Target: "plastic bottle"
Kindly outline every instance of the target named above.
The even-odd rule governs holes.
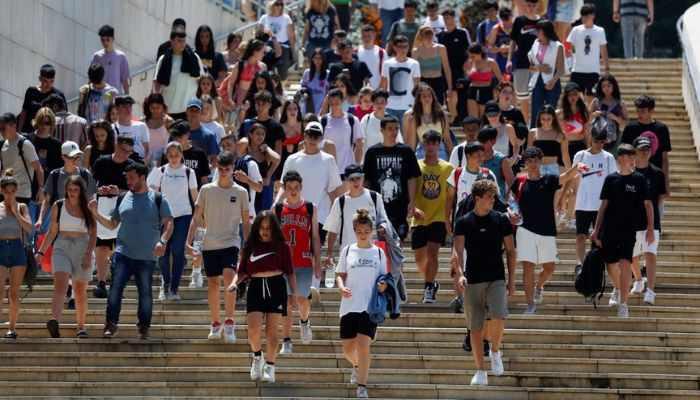
[[[518,220],[515,225],[519,226],[522,225],[523,220],[521,215],[520,212],[519,206],[512,193],[511,193],[509,197],[509,207],[510,211],[518,215]]]
[[[328,288],[333,288],[335,285],[335,272],[334,268],[327,268],[325,272],[325,286]]]
[[[201,254],[203,245],[202,243],[205,232],[205,228],[199,227],[195,232],[192,246],[194,249],[194,253],[198,254],[197,255]]]

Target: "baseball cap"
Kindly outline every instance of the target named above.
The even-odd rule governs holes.
[[[203,104],[201,100],[197,98],[192,98],[188,101],[187,105],[187,109],[189,109],[191,107],[195,107],[202,111],[203,107]]]
[[[322,125],[319,122],[313,121],[307,124],[305,128],[305,133],[309,134],[311,136],[323,136],[324,133]]]
[[[75,142],[71,141],[67,141],[62,144],[61,149],[61,154],[64,156],[71,158],[75,156],[83,153]]]
[[[574,82],[569,82],[565,85],[564,90],[564,92],[569,92],[573,90],[580,90],[580,88],[578,84]]]
[[[500,108],[497,101],[493,100],[491,100],[486,103],[484,111],[484,114],[488,116],[489,115],[493,115],[500,114],[501,112]]]
[[[120,95],[122,96],[117,96],[114,101],[115,106],[126,105],[130,105],[135,103],[134,99],[129,95]]]
[[[358,177],[363,177],[364,175],[363,169],[362,165],[353,163],[353,164],[348,165],[345,169],[345,179],[350,179]]]
[[[651,148],[652,146],[652,140],[647,137],[640,136],[633,140],[633,147],[636,149],[647,147]]]

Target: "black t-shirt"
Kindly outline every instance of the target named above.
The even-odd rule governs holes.
[[[558,175],[542,175],[540,179],[535,181],[527,179],[522,189],[522,194],[518,203],[523,220],[522,227],[533,233],[545,236],[556,236],[557,232],[554,214],[554,204],[553,204],[555,193],[560,187]],[[519,179],[515,179],[511,186],[511,190],[516,197],[519,190],[520,183]]]
[[[660,214],[658,201],[660,195],[664,195],[667,193],[666,188],[666,180],[665,175],[661,169],[651,164],[649,164],[647,168],[636,168],[636,171],[643,175],[647,183],[647,187],[652,201],[654,214],[654,229],[660,231]]]
[[[218,79],[218,74],[223,71],[223,72],[227,71],[226,63],[222,53],[218,52],[202,52],[201,54],[197,53],[199,56],[205,70],[205,71],[213,76],[215,80]]]
[[[248,133],[245,128],[249,128],[253,123],[257,123],[261,124],[265,127],[266,131],[264,142],[269,147],[274,150],[275,148],[275,143],[278,141],[284,141],[285,137],[284,130],[281,124],[270,118],[264,121],[261,121],[254,117],[249,124],[241,124],[241,127],[239,129],[239,138],[248,137]]]
[[[183,151],[184,165],[188,167],[194,171],[197,181],[198,188],[201,188],[201,178],[209,176],[211,172],[209,165],[209,158],[203,151],[192,146],[190,149]],[[160,165],[164,165],[168,164],[166,154],[162,154],[160,162]]]
[[[629,175],[620,175],[618,171],[606,176],[600,195],[600,200],[609,200],[603,219],[601,231],[602,238],[615,240],[624,239],[633,239],[638,231],[646,229],[647,220],[644,205],[644,200],[651,200],[646,180],[643,175],[636,171]]]
[[[34,132],[27,135],[28,140],[33,144],[40,162],[44,171],[45,178],[49,172],[55,169],[60,168],[64,165],[61,154],[61,149],[62,143],[56,138],[52,136],[45,138],[40,138]]]
[[[669,129],[666,125],[658,121],[655,121],[650,124],[643,124],[638,121],[632,121],[625,126],[622,136],[621,142],[631,144],[636,137],[643,136],[648,137],[652,142],[659,144],[656,150],[652,155],[650,161],[651,163],[659,168],[662,168],[662,154],[664,151],[669,152],[671,151],[671,145]]]
[[[328,49],[324,51],[327,60],[327,64],[330,65],[336,63],[341,62],[342,58],[342,56],[333,49]],[[352,56],[354,60],[358,59],[357,53],[353,53]]]
[[[530,64],[528,57],[528,53],[536,39],[535,25],[540,19],[531,20],[524,15],[520,15],[514,20],[510,37],[516,43],[517,47],[514,60],[513,61],[514,69],[520,69],[529,68]]]
[[[506,215],[493,210],[485,216],[479,216],[472,211],[457,220],[455,228],[455,235],[465,236],[465,248],[467,255],[465,270],[466,279],[469,284],[505,280],[505,273],[502,253],[503,239],[513,233],[511,225]]]
[[[369,183],[369,188],[381,194],[385,205],[385,209],[389,218],[394,219],[406,218],[408,202],[408,179],[420,177],[421,172],[415,154],[408,146],[401,144],[391,147],[386,147],[381,142],[370,147],[365,154],[364,170],[365,178]]]
[[[469,36],[466,30],[461,28],[457,28],[450,33],[446,30],[438,34],[438,42],[446,47],[446,51],[448,56],[453,82],[457,80],[465,77],[464,64],[468,58],[467,54],[467,50],[469,46]]]
[[[366,63],[358,60],[354,60],[350,63],[340,62],[330,65],[329,80],[331,82],[339,75],[342,73],[343,69],[348,69],[350,81],[353,86],[353,88],[357,93],[364,85],[364,80],[373,77]]]
[[[124,172],[127,166],[135,162],[128,158],[125,162],[119,164],[113,161],[111,154],[100,157],[96,160],[92,168],[93,174],[97,187],[112,185],[116,185],[120,190],[128,190],[126,179]]]
[[[49,96],[52,94],[57,94],[61,96],[65,103],[66,99],[64,93],[59,89],[53,86],[48,92],[42,93],[37,87],[33,86],[26,89],[22,108],[25,112],[25,118],[23,126],[21,128],[21,132],[26,133],[33,132],[32,121],[41,107],[41,103]]]

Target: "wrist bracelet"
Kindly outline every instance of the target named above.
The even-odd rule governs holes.
[[[35,254],[39,255],[44,256],[44,253],[40,251],[36,251],[38,252]]]

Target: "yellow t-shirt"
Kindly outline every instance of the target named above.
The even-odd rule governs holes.
[[[434,166],[428,166],[422,158],[418,163],[422,174],[418,177],[417,184],[418,192],[416,196],[416,207],[423,211],[425,215],[422,221],[414,219],[411,226],[427,226],[435,222],[446,222],[445,217],[445,209],[447,198],[447,181],[453,169],[452,165],[445,161],[440,159],[438,164]]]

